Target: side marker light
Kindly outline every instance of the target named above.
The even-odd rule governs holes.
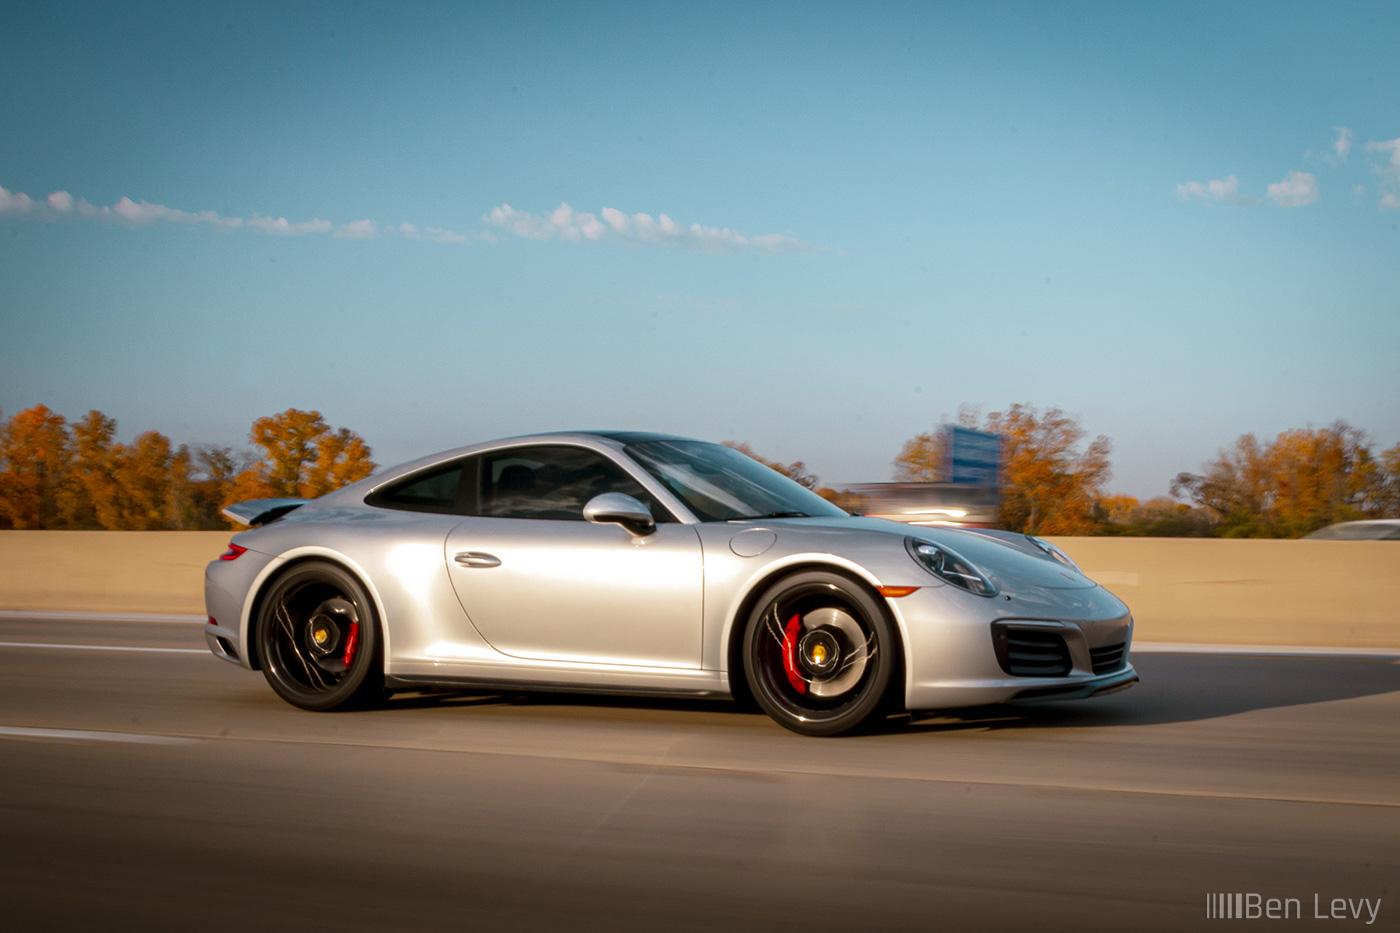
[[[906,596],[921,588],[916,586],[882,586],[877,588],[877,592],[882,596],[889,598],[897,598]]]

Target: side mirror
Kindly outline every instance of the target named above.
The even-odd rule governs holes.
[[[603,493],[589,500],[583,508],[583,516],[588,522],[600,524],[619,524],[632,535],[640,537],[648,535],[655,531],[655,522],[647,506],[635,498],[621,493]]]

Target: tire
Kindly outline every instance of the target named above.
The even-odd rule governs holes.
[[[376,705],[385,699],[380,631],[372,600],[356,578],[334,563],[315,561],[296,565],[277,578],[262,601],[257,622],[257,646],[263,672],[273,690],[290,704],[307,710],[324,711],[363,708]]]
[[[892,626],[882,605],[863,587],[838,574],[816,571],[793,575],[774,584],[760,598],[745,630],[743,653],[746,681],[756,701],[770,717],[789,730],[810,736],[835,736],[862,728],[883,712],[898,665],[897,646]]]

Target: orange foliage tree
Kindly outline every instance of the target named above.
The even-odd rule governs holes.
[[[72,460],[72,444],[65,418],[40,404],[15,414],[0,430],[0,520],[5,526],[18,529],[35,529],[71,526],[78,505],[71,480]]]
[[[371,450],[356,433],[345,428],[331,430],[319,412],[290,408],[282,413],[257,419],[253,425],[248,439],[264,451],[262,459],[236,477],[227,492],[224,504],[251,499],[276,497],[313,498],[370,475],[376,466],[371,459]]]
[[[1200,474],[1179,473],[1172,485],[1173,494],[1189,498],[1218,517],[1222,537],[1298,537],[1332,523],[1381,515],[1397,504],[1388,502],[1396,466],[1400,468],[1400,447],[1382,454],[1378,464],[1364,433],[1341,420],[1326,428],[1286,430],[1271,442],[1261,443],[1252,433],[1241,436]]]
[[[1380,478],[1377,499],[1377,513],[1385,517],[1400,517],[1400,443],[1383,452],[1380,457]]]
[[[1033,534],[1086,534],[1096,529],[1095,510],[1103,485],[1110,476],[1110,441],[1101,435],[1080,450],[1085,433],[1073,417],[1054,407],[1042,413],[1032,406],[1017,403],[1004,412],[991,412],[979,425],[974,411],[964,406],[959,413],[959,424],[1002,436],[1000,480],[1000,524],[1007,529]],[[895,462],[896,476],[906,481],[937,481],[944,478],[946,452],[941,431],[919,435],[907,442]]]
[[[293,410],[254,422],[252,438],[263,449],[265,459],[227,447],[182,445],[175,449],[168,437],[156,431],[142,432],[127,445],[116,441],[117,421],[94,409],[72,424],[43,405],[35,405],[0,423],[0,529],[97,528],[117,530],[212,529],[229,527],[218,511],[229,502],[280,495],[314,497],[368,475],[374,468],[369,449],[358,435],[346,429],[331,430],[317,413]]]
[[[1097,514],[1101,522],[1099,533],[1110,535],[1178,537],[1207,537],[1214,533],[1216,526],[1214,518],[1205,510],[1178,502],[1167,496],[1154,497],[1140,503],[1134,497],[1123,495],[1110,495],[1099,498]]]
[[[906,441],[894,463],[895,479],[900,482],[943,482],[948,480],[946,471],[947,449],[947,435],[940,429],[931,432],[920,434]]]
[[[863,506],[864,498],[855,493],[821,486],[818,476],[808,472],[805,463],[801,461],[785,464],[767,459],[754,452],[750,445],[744,442],[736,442],[724,441],[724,445],[730,447],[793,480],[840,507],[850,511],[859,511]]]
[[[187,477],[186,464],[173,453],[169,438],[157,431],[144,431],[129,445],[115,442],[116,421],[93,409],[72,427],[74,455],[72,474],[75,495],[77,524],[115,530],[158,530],[184,526],[178,521],[176,494]]]

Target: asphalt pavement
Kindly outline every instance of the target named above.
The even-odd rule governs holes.
[[[1227,892],[1266,927],[1400,929],[1400,670],[1391,658],[1317,658],[1178,653],[1135,656],[1143,684],[1122,694],[1076,703],[983,709],[890,724],[879,734],[840,739],[801,738],[734,704],[529,694],[401,696],[375,712],[311,714],[286,706],[261,678],[208,655],[198,624],[0,619],[0,926],[6,929],[301,930],[1172,930],[1210,928]]]

